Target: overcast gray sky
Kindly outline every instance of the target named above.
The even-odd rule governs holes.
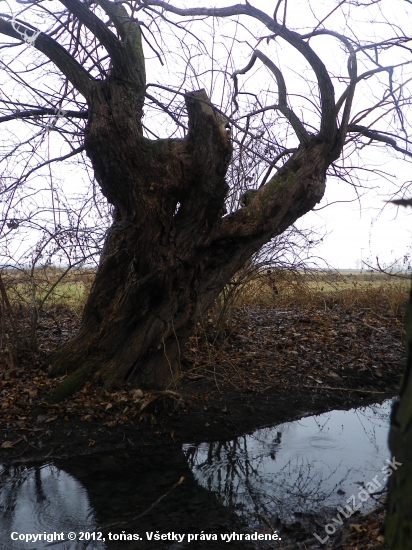
[[[378,149],[365,152],[365,166],[375,166],[391,176],[392,184],[382,176],[372,172],[368,173],[370,191],[364,194],[360,201],[356,201],[356,193],[350,185],[332,179],[328,180],[325,197],[315,211],[308,214],[296,224],[301,227],[321,227],[327,233],[323,244],[314,252],[333,266],[341,269],[359,267],[361,259],[375,265],[377,256],[382,265],[389,265],[411,252],[412,210],[384,204],[394,194],[397,186],[402,187],[411,177],[411,163],[403,160],[401,155],[391,154],[388,147],[383,146]],[[383,31],[385,18],[402,26],[409,32],[412,27],[412,5],[404,0],[381,0],[381,2],[361,11],[364,22],[358,22],[355,30],[347,26],[341,11],[337,10],[325,24],[329,28],[368,37],[375,41]],[[305,75],[310,73],[301,57],[288,46],[280,43],[275,46],[272,41],[268,46],[262,42],[259,47],[268,47],[273,58],[284,70],[292,102],[297,101],[300,93],[302,106],[311,84],[305,81]],[[287,25],[304,32],[304,28],[313,28],[331,9],[340,3],[336,0],[288,0]],[[332,38],[312,38],[310,43],[329,69],[346,63],[346,55],[342,54],[341,44]],[[148,64],[148,77],[150,82],[151,72],[157,76],[164,69],[165,81],[171,86],[180,84],[178,67],[171,62],[163,68],[156,61],[155,57],[146,46],[146,53],[154,57]],[[200,6],[204,5],[220,7],[234,3],[229,1],[171,0],[174,5]],[[278,0],[251,0],[251,4],[272,15]],[[357,112],[370,102],[370,97],[364,92],[355,99]],[[16,13],[21,7],[21,3],[2,1]],[[235,61],[239,68],[243,67],[245,60],[250,58],[250,50],[246,49],[245,57]],[[48,3],[53,10],[53,5],[61,7],[59,3],[53,0]],[[395,63],[400,60],[387,58],[386,62]],[[297,103],[292,105],[298,114],[300,107]],[[215,90],[213,100],[219,97],[219,91]],[[207,88],[209,83],[205,78],[205,82],[199,81]],[[73,187],[73,175],[67,187]],[[224,34],[231,36],[228,26]],[[340,83],[335,80],[335,87],[339,88]],[[305,121],[310,120],[310,115],[305,115]],[[405,60],[411,52],[405,51]],[[213,82],[208,88],[214,89]],[[246,75],[243,79],[254,77]],[[337,89],[337,96],[342,92]]]

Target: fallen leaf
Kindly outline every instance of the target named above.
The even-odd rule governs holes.
[[[15,441],[15,442],[8,441],[2,442],[4,443],[0,446],[3,448],[14,448],[12,447],[23,440],[24,439],[20,438]]]

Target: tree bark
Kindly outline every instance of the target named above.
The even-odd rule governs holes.
[[[316,137],[299,149],[271,181],[257,193],[249,206],[222,218],[227,186],[225,176],[231,157],[232,146],[226,120],[215,110],[203,90],[185,94],[190,127],[185,139],[152,141],[143,137],[140,123],[143,103],[134,90],[115,78],[96,83],[90,97],[90,114],[86,132],[85,146],[104,194],[115,207],[114,222],[108,233],[95,281],[86,305],[79,333],[52,360],[51,373],[55,375],[70,374],[52,398],[55,402],[75,390],[91,377],[98,378],[107,388],[126,380],[140,387],[165,388],[179,373],[179,354],[193,327],[196,318],[210,307],[227,282],[264,243],[283,231],[318,202],[324,193],[328,153],[333,145]]]
[[[185,94],[189,128],[184,139],[145,139],[142,129],[143,106],[146,92],[145,64],[140,24],[121,3],[97,0],[116,29],[110,28],[80,0],[61,0],[62,4],[91,32],[108,53],[111,61],[110,75],[104,80],[96,80],[61,46],[50,37],[38,31],[31,44],[45,54],[87,99],[88,115],[84,145],[103,193],[114,207],[114,222],[108,233],[95,281],[85,308],[79,332],[51,361],[51,374],[69,374],[50,400],[59,401],[92,377],[100,379],[107,388],[126,380],[140,387],[163,388],[176,378],[179,368],[179,354],[198,316],[207,310],[230,279],[267,241],[281,233],[320,201],[324,192],[327,167],[340,155],[344,131],[339,133],[333,85],[324,65],[306,41],[249,4],[220,9],[180,10],[160,1],[152,0],[146,4],[180,13],[184,16],[197,15],[224,17],[242,14],[256,19],[302,54],[316,75],[321,106],[320,129],[317,135],[310,135],[287,103],[286,85],[280,71],[268,57],[257,51],[243,73],[259,58],[274,76],[279,94],[279,109],[291,123],[300,145],[276,175],[259,189],[245,206],[222,218],[228,186],[224,178],[231,159],[232,147],[227,121],[212,105],[203,89]],[[18,39],[34,32],[21,22],[17,25],[0,19],[0,32]]]
[[[389,440],[389,445],[392,457],[399,465],[392,469],[388,484],[389,493],[387,518],[385,525],[385,541],[391,550],[412,550],[412,457],[411,453],[412,445],[412,290],[411,288],[408,306],[406,327],[407,345],[407,356],[406,367],[400,387],[400,401],[395,403],[392,410]]]
[[[176,374],[179,347],[188,335],[199,305],[199,282],[202,276],[202,261],[195,260],[208,245],[219,227],[220,217],[228,187],[224,178],[231,155],[231,145],[225,119],[215,111],[203,91],[186,94],[186,101],[189,118],[189,132],[184,140],[165,140],[151,141],[143,137],[140,124],[142,104],[135,92],[117,80],[109,78],[107,82],[96,84],[90,103],[90,116],[86,133],[85,146],[104,194],[115,207],[114,222],[109,231],[94,284],[86,306],[79,334],[61,350],[53,360],[52,374],[76,372],[66,383],[70,391],[94,373],[109,385],[127,379],[141,386],[165,387]]]

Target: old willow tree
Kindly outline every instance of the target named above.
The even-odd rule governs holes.
[[[306,15],[301,11],[308,2],[293,6],[278,0],[267,14],[268,2],[261,2],[262,10],[247,2],[220,8],[192,7],[154,0],[62,0],[58,1],[26,0],[19,12],[0,15],[2,69],[7,75],[1,93],[2,110],[0,122],[8,124],[8,134],[21,139],[2,152],[7,162],[25,146],[24,168],[13,182],[13,164],[3,176],[3,187],[16,193],[37,167],[50,166],[52,161],[82,155],[113,211],[113,222],[108,231],[96,276],[77,335],[52,359],[51,372],[56,375],[69,374],[61,388],[60,397],[93,377],[108,386],[125,381],[144,387],[163,388],[177,375],[179,354],[198,316],[209,309],[226,283],[263,245],[285,230],[322,200],[328,175],[355,185],[355,168],[370,169],[361,157],[366,145],[394,150],[401,159],[411,155],[406,110],[410,100],[409,82],[410,38],[402,30],[403,17],[391,8],[386,15],[384,2],[316,1]],[[48,138],[48,152],[40,159],[46,134]],[[61,155],[52,147],[62,138]],[[8,220],[9,229],[19,222]],[[370,21],[378,22],[373,33]]]

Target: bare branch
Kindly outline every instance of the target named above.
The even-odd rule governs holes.
[[[118,42],[114,47],[113,53],[108,49],[113,61],[115,70],[118,70],[119,76],[123,77],[126,71],[137,84],[140,88],[145,85],[146,78],[145,71],[145,65],[142,44],[142,35],[139,23],[131,18],[124,7],[121,3],[114,3],[108,0],[98,0],[98,4],[102,7],[112,20],[122,39],[122,43],[125,50],[124,54]]]
[[[33,117],[37,117],[45,115],[56,115],[60,118],[73,118],[88,119],[88,111],[75,111],[43,108],[44,109],[34,109],[23,111],[18,111],[10,115],[0,117],[0,123],[18,119],[24,119]]]
[[[88,97],[91,89],[92,79],[86,70],[61,46],[54,40],[44,33],[39,32],[32,44],[35,48],[41,52],[53,62],[68,79],[79,92]],[[23,42],[22,33],[16,31],[11,23],[0,18],[0,33],[10,36]],[[29,26],[25,24],[27,29],[33,30]]]
[[[334,31],[330,31],[325,29],[316,30],[306,35],[302,36],[302,38],[310,38],[315,36],[328,35],[336,38],[342,42],[349,52],[349,56],[347,64],[350,82],[344,97],[345,105],[339,130],[339,135],[334,150],[331,152],[330,159],[335,161],[341,153],[344,144],[354,96],[357,82],[357,59],[355,50],[348,38],[341,34]],[[339,112],[336,108],[336,114]]]
[[[315,31],[332,15],[335,11],[339,9],[339,7],[343,5],[346,1],[347,0],[341,0],[341,2],[326,15],[318,24],[315,28],[314,31]]]
[[[279,9],[282,2],[282,0],[278,0],[276,7],[274,11],[273,18],[276,22],[277,20],[277,14]]]
[[[408,65],[412,62],[406,62],[395,65],[391,66],[379,67],[365,72],[358,76],[356,80],[356,85],[363,80],[365,80],[372,76],[381,72],[389,71],[401,66]],[[336,104],[336,111],[338,114],[340,110],[345,100],[346,100],[349,88],[347,88],[343,93],[339,99]]]
[[[157,6],[167,11],[183,16],[199,16],[222,17],[229,17],[241,15],[247,15],[261,22],[271,31],[285,40],[304,56],[312,68],[316,75],[321,98],[321,127],[320,132],[323,137],[328,140],[334,140],[336,136],[336,130],[334,89],[329,75],[324,64],[317,55],[298,33],[289,30],[284,26],[277,23],[269,16],[265,13],[249,4],[238,4],[233,6],[221,8],[191,8],[185,9],[175,7],[161,0],[146,0],[140,5],[145,6]]]
[[[169,115],[176,124],[185,130],[187,130],[187,128],[179,119],[174,113],[154,97],[146,92],[145,96],[148,99],[158,106],[158,107]]]
[[[119,61],[119,48],[120,44],[118,39],[96,15],[89,9],[88,5],[77,0],[59,0],[70,12],[78,18],[81,23],[85,25],[107,50],[114,63]]]
[[[395,150],[407,156],[412,157],[412,152],[404,148],[398,146],[395,139],[385,134],[360,125],[348,125],[348,133],[357,133],[369,138],[374,141],[378,141],[389,145]]]
[[[278,86],[279,104],[273,107],[280,111],[291,124],[301,144],[307,144],[310,138],[308,133],[299,119],[293,111],[287,105],[287,93],[285,81],[281,72],[277,66],[264,54],[258,50],[255,50],[249,63],[244,69],[237,70],[232,76],[234,80],[235,86],[234,101],[238,92],[237,75],[240,74],[244,74],[252,68],[257,58],[261,60],[264,65],[273,73],[276,79]]]

